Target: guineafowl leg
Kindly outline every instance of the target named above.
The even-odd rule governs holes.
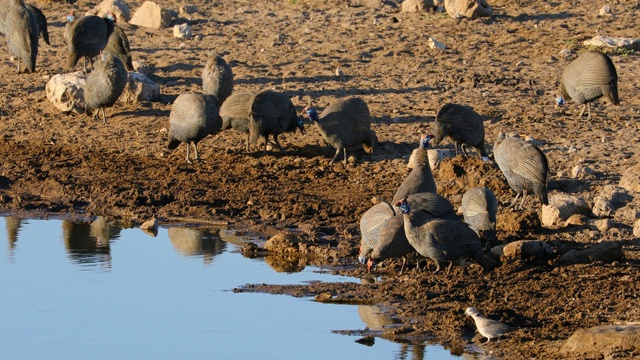
[[[340,153],[342,149],[341,147],[338,147],[335,154],[333,158],[330,162],[329,164],[330,166],[333,165],[333,164],[337,159],[340,154]]]
[[[401,266],[400,274],[402,274],[405,267],[405,265],[407,261],[407,259],[405,255],[402,259],[403,259],[402,268]]]
[[[103,121],[105,125],[108,125],[106,115],[105,107],[103,107],[101,108],[102,112]]]
[[[83,66],[85,73],[88,73],[87,66],[86,56],[83,56]]]
[[[278,135],[276,134],[277,135],[273,135],[274,141],[277,146],[279,150],[279,151],[283,151],[283,149],[281,145],[279,143],[278,139]]]
[[[246,152],[249,153],[250,149],[250,144],[249,146],[250,140],[250,136],[251,135],[247,134],[246,141]]]
[[[197,149],[197,143],[195,142],[193,142],[194,147],[194,151],[195,157],[194,155],[194,160],[199,160],[199,157]]]
[[[346,165],[347,163],[347,150],[345,146],[343,149],[344,156],[343,159],[344,164]]]
[[[189,158],[190,149],[191,145],[191,142],[187,142],[186,145],[187,145],[186,158],[186,163],[191,164],[192,164],[192,163]]]
[[[578,119],[582,119],[582,116],[584,112],[587,107],[587,103],[585,103],[585,105],[584,103],[580,113],[578,117]]]
[[[461,144],[461,149],[464,157],[467,158],[468,156],[466,149],[466,147],[464,143]]]
[[[523,210],[524,208],[523,206],[526,198],[528,194],[527,191],[523,190],[523,196],[520,206],[520,210]]]
[[[452,260],[447,268],[446,276],[447,274],[447,277],[450,273],[451,269],[453,265],[453,261]]]
[[[458,142],[454,142],[455,155],[457,158],[458,154]]]
[[[587,120],[591,120],[592,119],[591,112],[591,103],[587,103],[586,106],[587,104],[588,115]]]
[[[511,208],[515,205],[517,200],[520,195],[520,191],[519,190],[516,194],[515,198],[512,200],[511,204],[507,206],[507,208]]]

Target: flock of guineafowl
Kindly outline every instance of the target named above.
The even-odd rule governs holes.
[[[467,156],[467,146],[475,148],[484,161],[490,161],[484,145],[484,127],[482,119],[471,107],[457,104],[446,104],[440,110],[433,125],[433,133],[421,137],[414,167],[395,193],[392,202],[380,201],[364,213],[360,219],[361,245],[359,260],[370,269],[377,263],[386,259],[403,257],[414,250],[436,262],[438,271],[446,264],[467,258],[478,263],[488,272],[497,265],[486,252],[486,245],[494,238],[498,203],[492,191],[486,188],[470,188],[461,199],[464,222],[459,220],[450,202],[438,194],[427,156],[427,149],[437,145],[448,136],[455,144],[455,152]],[[234,93],[232,68],[219,56],[212,56],[206,63],[202,76],[202,94],[186,93],[178,96],[171,108],[168,147],[174,149],[183,142],[187,145],[186,162],[191,164],[190,147],[194,146],[194,159],[198,160],[197,143],[208,135],[232,128],[246,135],[246,151],[254,143],[266,149],[271,135],[274,145],[281,149],[278,137],[281,133],[303,131],[304,118],[315,124],[325,141],[337,150],[330,165],[342,155],[346,164],[347,149],[361,145],[367,153],[374,152],[378,139],[372,129],[368,105],[360,98],[345,98],[331,105],[320,114],[311,106],[298,113],[287,95],[274,91]],[[88,76],[84,93],[87,113],[99,117],[99,111],[106,124],[105,107],[113,106],[127,83],[127,70],[133,70],[127,36],[116,24],[113,13],[104,18],[90,15],[80,17],[71,12],[68,16],[65,34],[68,42],[67,69],[73,69],[81,57],[87,73],[87,59],[92,69]],[[516,207],[521,195],[521,209],[529,192],[535,194],[542,204],[547,204],[547,179],[549,168],[545,154],[534,145],[517,137],[508,137],[501,133],[494,144],[493,157],[516,195],[509,207]],[[557,104],[562,106],[568,98],[583,106],[579,119],[587,109],[587,117],[591,119],[590,103],[603,96],[618,106],[617,74],[610,57],[598,52],[585,52],[566,67],[562,75]],[[48,43],[46,18],[40,10],[19,0],[0,0],[0,31],[6,35],[9,52],[17,59],[19,73],[23,62],[24,71],[35,72],[39,36]]]

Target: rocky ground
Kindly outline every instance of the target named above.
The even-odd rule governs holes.
[[[48,17],[52,46],[41,44],[37,74],[18,74],[5,48],[1,53],[0,108],[0,206],[4,212],[27,216],[80,216],[107,215],[136,224],[155,216],[163,223],[189,218],[230,222],[229,227],[267,237],[292,228],[302,240],[301,256],[271,257],[275,268],[292,271],[311,262],[334,266],[340,273],[363,278],[362,284],[313,284],[301,286],[247,286],[236,291],[265,291],[317,297],[322,301],[380,305],[402,324],[388,331],[353,333],[411,340],[433,339],[459,353],[481,340],[463,314],[467,306],[523,329],[498,343],[480,349],[496,358],[639,357],[638,349],[619,347],[581,355],[561,351],[566,339],[579,328],[638,321],[639,243],[631,232],[640,200],[637,193],[628,192],[620,209],[609,213],[613,223],[601,229],[588,225],[594,214],[575,225],[540,226],[541,205],[530,197],[523,213],[499,208],[498,240],[503,243],[524,239],[543,240],[553,248],[555,257],[535,262],[511,260],[487,275],[476,265],[454,267],[449,276],[411,268],[399,274],[401,261],[383,263],[370,275],[357,261],[359,238],[358,220],[374,196],[389,199],[406,175],[408,156],[417,145],[419,133],[428,132],[439,108],[448,101],[471,105],[484,118],[488,150],[501,130],[537,139],[550,162],[550,197],[565,194],[579,196],[592,207],[606,185],[618,185],[623,173],[638,162],[640,101],[636,95],[640,86],[638,54],[628,51],[608,51],[618,70],[621,106],[596,102],[593,122],[575,120],[581,107],[571,103],[561,108],[555,107],[555,92],[562,69],[584,49],[581,42],[596,35],[635,37],[639,26],[637,1],[612,1],[613,16],[597,16],[602,4],[589,1],[492,0],[495,15],[491,18],[454,20],[445,13],[402,13],[397,1],[290,0],[252,1],[200,1],[196,13],[175,19],[173,24],[188,22],[197,37],[187,40],[174,38],[172,28],[154,30],[123,25],[133,47],[133,57],[153,65],[151,79],[163,87],[159,101],[108,108],[109,126],[82,115],[61,113],[47,100],[44,89],[50,76],[65,72],[64,15],[72,9],[83,13],[97,3],[37,3]],[[286,152],[244,152],[244,136],[231,130],[208,137],[199,146],[202,160],[192,165],[184,164],[185,146],[171,152],[166,149],[166,131],[172,101],[181,93],[201,90],[201,71],[209,51],[221,52],[233,68],[236,92],[274,89],[290,95],[298,111],[308,104],[323,108],[335,100],[354,95],[367,101],[380,145],[372,155],[352,151],[354,162],[327,165],[334,152],[311,125],[306,132],[281,136]],[[440,193],[458,207],[464,190],[473,186],[489,186],[503,204],[514,196],[496,164],[461,157],[444,161],[434,173]],[[570,265],[559,264],[558,258],[572,249],[581,249],[602,241],[619,243],[625,256],[615,261]],[[426,43],[430,36],[446,45],[446,50],[432,49]],[[175,3],[161,0],[157,2],[177,11]],[[134,11],[142,2],[129,1]],[[572,51],[567,58],[561,52],[564,48]],[[345,75],[335,75],[339,66]]]

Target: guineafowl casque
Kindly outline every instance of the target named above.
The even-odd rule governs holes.
[[[36,22],[38,26],[38,33],[40,38],[48,45],[50,45],[49,35],[48,30],[48,25],[46,17],[39,8],[33,5],[25,3],[26,8],[34,14],[36,18]]]
[[[567,98],[571,98],[574,102],[584,105],[577,119],[581,119],[586,108],[588,112],[587,120],[591,120],[591,103],[603,96],[609,100],[613,105],[619,105],[618,89],[617,82],[618,79],[615,67],[611,59],[606,55],[599,52],[588,51],[582,54],[568,65],[564,70],[562,74],[559,91],[560,95],[556,100],[557,104],[561,105],[565,104]]]
[[[367,153],[371,154],[378,141],[375,133],[371,128],[371,124],[370,113],[367,105],[362,99],[356,98],[348,98],[332,104],[328,107],[318,116],[317,110],[311,107],[306,107],[303,111],[303,115],[307,116],[311,121],[315,123],[322,136],[330,145],[337,150],[329,165],[332,165],[343,151],[344,155],[344,163],[347,164],[347,149],[352,147],[361,145]]]
[[[110,13],[105,17],[114,23],[114,28],[108,39],[107,44],[104,49],[104,52],[108,52],[117,56],[123,63],[127,71],[133,71],[134,69],[132,61],[130,45],[126,34],[123,29],[117,26],[117,18],[114,13]]]
[[[369,271],[378,263],[387,259],[402,257],[414,251],[413,247],[409,244],[404,231],[404,220],[401,212],[385,202],[372,206],[360,219],[361,241],[359,259],[362,264],[366,263]],[[457,220],[458,218],[452,205],[446,198],[434,193],[419,193],[408,196],[408,200],[413,204],[414,215],[418,217],[419,221],[425,221],[429,219],[437,218]],[[379,204],[386,204],[385,208]],[[405,257],[403,265],[404,270]]]
[[[461,209],[465,221],[478,235],[482,239],[486,240],[488,246],[490,242],[495,241],[496,235],[496,217],[498,205],[497,199],[490,189],[482,187],[468,189],[463,195]]]
[[[298,117],[294,107],[289,97],[284,94],[268,90],[256,94],[252,100],[249,125],[250,137],[250,142],[256,144],[261,140],[264,144],[266,154],[269,135],[272,135],[276,145],[282,152],[282,148],[278,140],[278,135],[287,132],[295,132],[297,128],[304,132],[302,119]]]
[[[76,18],[74,11],[67,16],[68,22],[66,32],[68,46],[67,61],[66,65],[69,70],[73,69],[81,57],[84,58],[84,66],[85,72],[87,72],[86,59],[89,58],[92,66],[92,58],[96,56],[106,47],[109,37],[113,31],[115,24],[109,19],[98,17],[93,15]]]
[[[222,125],[222,121],[219,115],[219,110],[217,104],[217,100],[214,96],[192,93],[186,93],[178,96],[172,106],[170,117],[169,139],[167,145],[170,150],[175,149],[181,142],[185,142],[187,146],[186,157],[186,163],[192,164],[189,157],[190,147],[193,143],[195,153],[194,160],[198,160],[197,143],[209,134],[214,134],[218,132]]]
[[[22,0],[10,0],[9,7],[5,20],[6,40],[10,53],[16,57],[18,62],[17,65],[18,73],[20,73],[20,62],[23,61],[25,68],[25,72],[35,73],[38,50],[38,26],[35,14],[28,10]]]
[[[516,196],[508,207],[514,207],[518,198],[522,193],[523,197],[520,207],[522,210],[524,202],[529,191],[533,192],[540,200],[544,205],[548,205],[547,184],[547,179],[549,171],[548,161],[546,155],[538,148],[534,145],[527,142],[518,137],[506,137],[505,133],[500,133],[494,145],[494,157],[496,162],[506,178],[511,188],[516,192]]]
[[[394,195],[392,203],[395,204],[402,199],[412,194],[427,192],[437,193],[437,188],[430,166],[428,159],[428,154],[427,150],[430,146],[429,142],[433,137],[433,135],[427,134],[423,136],[422,135],[418,149],[415,154],[415,163],[414,167],[399,187]]]
[[[474,231],[466,224],[459,221],[438,219],[422,222],[412,212],[410,202],[405,198],[397,203],[404,216],[404,228],[407,239],[418,253],[435,261],[437,265],[436,272],[448,261],[452,263],[459,260],[470,259],[478,263],[487,271],[493,270],[496,265],[493,259],[482,251],[482,244],[480,239]]]
[[[233,128],[233,129],[246,134],[246,151],[249,152],[249,121],[252,101],[256,94],[251,92],[245,92],[243,93],[234,93],[225,100],[220,108],[220,115],[222,119],[222,124],[221,131]]]
[[[210,56],[205,65],[202,75],[202,80],[203,94],[207,94],[214,95],[217,99],[220,107],[228,97],[232,94],[233,88],[233,73],[231,68],[220,55],[215,55],[216,57]]]
[[[99,60],[94,62],[94,69],[87,77],[84,89],[85,111],[89,116],[93,115],[97,120],[101,109],[104,123],[107,124],[107,120],[105,108],[113,105],[121,95],[128,82],[128,74],[122,61],[114,55],[109,53],[104,53]]]
[[[432,144],[434,146],[438,145],[447,136],[454,140],[456,157],[458,153],[459,146],[464,156],[468,156],[465,145],[473,146],[478,152],[484,161],[489,161],[488,156],[484,146],[484,125],[481,117],[469,106],[449,103],[443,106],[438,113],[434,124]]]

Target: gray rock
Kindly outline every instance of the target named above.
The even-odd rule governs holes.
[[[190,38],[194,36],[190,27],[187,23],[183,23],[185,24],[175,25],[173,29],[173,33],[174,37],[179,38]]]
[[[443,50],[446,49],[446,45],[443,43],[436,40],[435,38],[429,37],[427,41],[428,46],[432,49],[436,49],[435,48]]]
[[[624,173],[619,183],[619,186],[629,191],[640,192],[640,165],[636,165],[636,166],[628,168]]]
[[[588,215],[591,211],[585,200],[576,196],[565,194],[555,194],[549,197],[549,205],[542,205],[542,212],[541,221],[543,226],[548,227],[561,224],[575,214],[581,214]]]
[[[493,10],[486,0],[445,0],[444,5],[447,12],[452,18],[457,19],[461,17],[472,18],[491,16],[493,16]]]
[[[618,209],[624,206],[634,198],[628,193],[628,191],[621,187],[611,185],[607,185],[594,200],[594,204],[592,210],[593,214],[598,217],[613,217]]]
[[[537,260],[545,259],[553,256],[554,253],[550,245],[542,241],[536,240],[519,240],[506,244],[502,249],[502,256],[508,259]]]
[[[621,48],[635,51],[640,50],[640,38],[617,38],[605,36],[596,36],[592,38],[584,41],[583,44],[585,46],[592,46],[610,48],[615,48],[613,49]]]
[[[609,263],[623,258],[624,256],[621,245],[617,242],[604,241],[583,250],[571,250],[560,257],[559,262],[565,265],[577,264],[582,263],[586,264],[598,261]]]
[[[614,222],[610,219],[599,219],[595,220],[592,220],[589,225],[593,228],[598,230],[602,232],[606,231],[614,227]]]
[[[45,89],[47,98],[58,110],[65,112],[72,112],[77,114],[81,114],[85,112],[84,91],[87,76],[83,70],[77,72],[53,75],[48,82]]]
[[[132,63],[135,70],[137,72],[143,75],[147,76],[152,73],[152,66],[145,62],[141,60],[134,60]]]
[[[158,222],[157,218],[154,217],[144,222],[140,227],[140,229],[144,231],[146,233],[154,237],[157,236],[158,230]]]
[[[172,19],[171,13],[163,7],[151,1],[145,1],[142,5],[134,14],[130,21],[130,24],[155,29],[165,28],[169,25]]]
[[[585,215],[579,214],[575,214],[571,215],[567,220],[566,219],[565,226],[573,225],[578,226],[583,226],[587,224],[588,223],[588,219]]]
[[[595,176],[595,171],[591,168],[588,166],[583,165],[579,164],[572,168],[571,177],[577,179],[581,179],[594,178]]]
[[[402,2],[402,12],[426,12],[431,10],[435,5],[433,0],[406,0]]]
[[[595,326],[591,328],[577,330],[566,342],[560,351],[568,358],[602,358],[604,353],[622,351],[636,353],[640,350],[640,322],[624,324]]]
[[[116,15],[117,20],[125,22],[129,22],[131,17],[130,14],[130,10],[128,4],[123,0],[103,0],[100,4],[96,5],[93,9],[87,12],[87,14],[96,15],[100,17],[104,17],[112,12]]]
[[[118,102],[129,104],[145,101],[152,101],[158,98],[160,94],[160,85],[155,83],[144,75],[137,72],[129,72],[127,84],[123,92],[119,97]]]
[[[613,13],[610,5],[604,5],[599,11],[599,15],[602,16],[613,16]]]

